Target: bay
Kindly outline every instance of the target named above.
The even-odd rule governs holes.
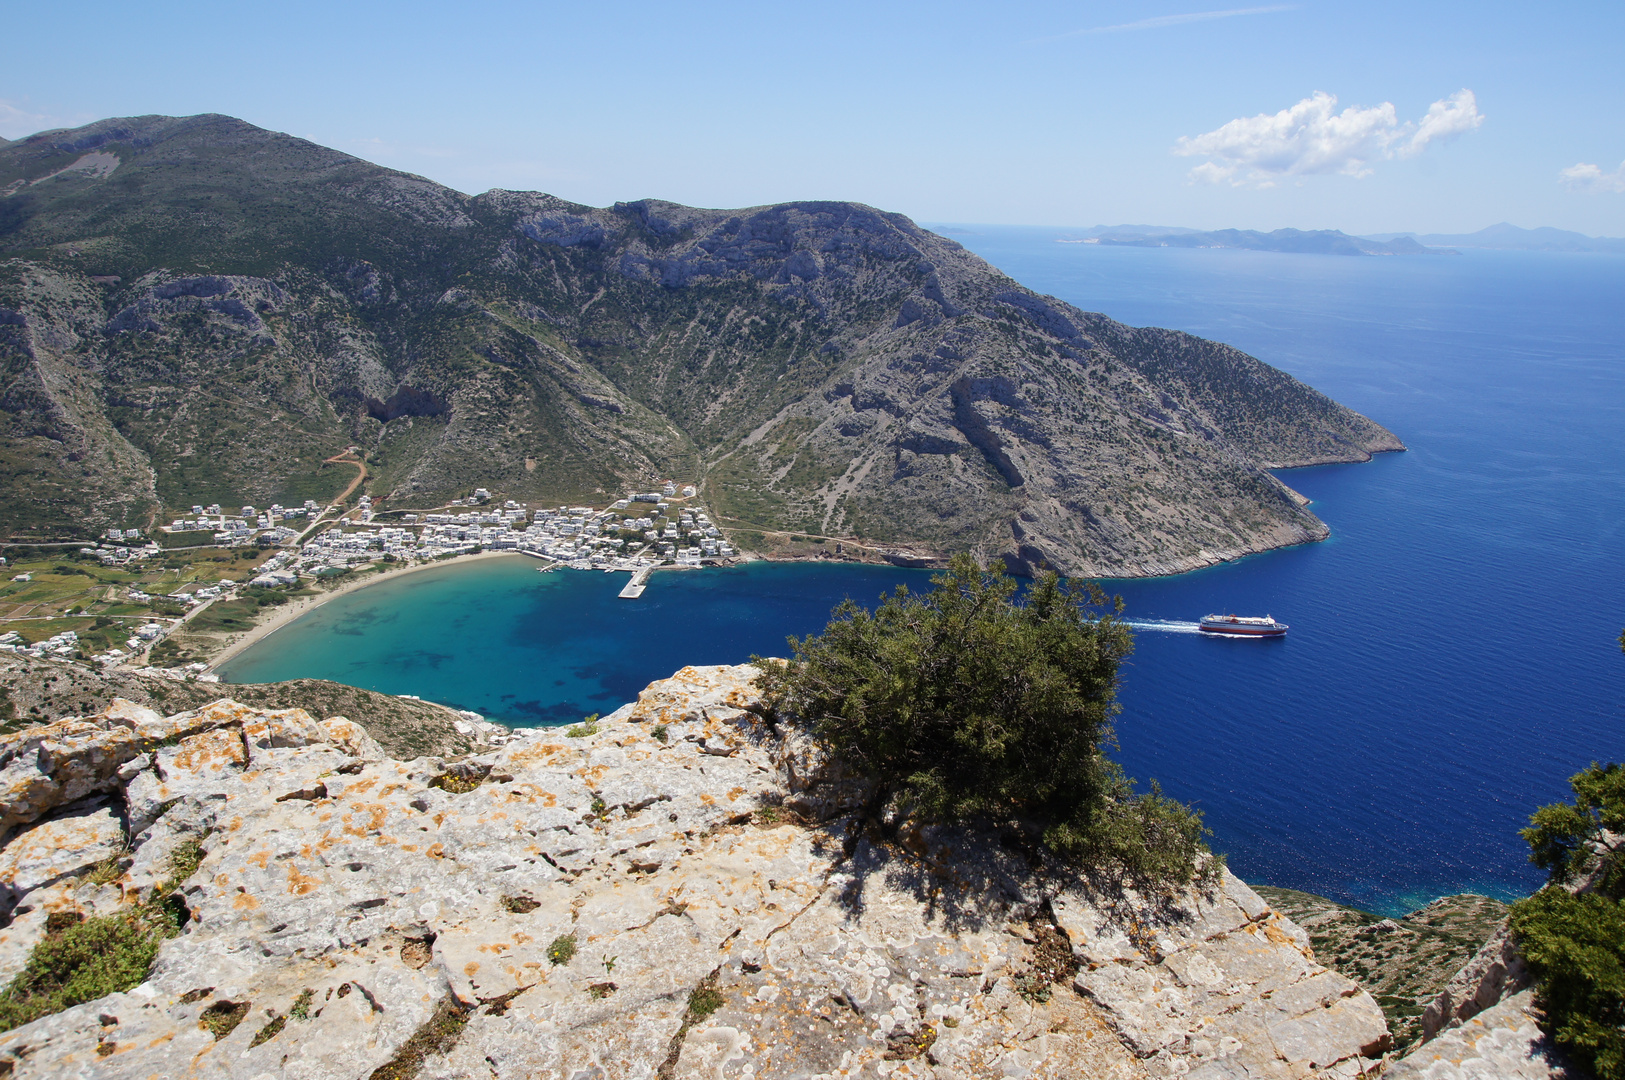
[[[1169,326],[1235,344],[1392,428],[1411,449],[1366,463],[1281,472],[1333,529],[1331,540],[1172,578],[1110,583],[1142,629],[1123,681],[1119,756],[1130,773],[1200,807],[1236,871],[1253,882],[1305,889],[1389,915],[1464,889],[1515,898],[1540,884],[1516,832],[1536,805],[1565,796],[1567,776],[1593,760],[1625,759],[1625,661],[1616,642],[1625,611],[1625,257],[1492,252],[1400,259],[1062,245],[1063,230],[964,227],[944,231],[1030,287],[1133,324]],[[868,603],[897,582],[923,588],[929,574],[892,568],[771,564],[658,575],[640,602],[614,598],[625,576],[562,571],[544,575],[519,557],[428,570],[343,596],[268,638],[224,668],[232,682],[316,676],[445,702],[515,724],[560,723],[611,709],[685,663],[738,663],[753,653],[783,654],[785,634],[814,632],[845,595]],[[1286,641],[1217,641],[1188,632],[1190,619],[1218,610],[1272,614],[1294,626]]]

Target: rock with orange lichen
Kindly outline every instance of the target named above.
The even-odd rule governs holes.
[[[10,894],[13,901],[36,889],[53,884],[121,854],[125,847],[125,833],[119,815],[106,803],[88,802],[65,807],[61,813],[20,830],[0,851],[0,889]]]
[[[142,752],[142,741],[134,732],[116,722],[97,723],[93,720],[66,719],[0,737],[0,835],[22,823],[33,821],[59,806],[115,787],[119,768]]]
[[[335,716],[319,722],[326,739],[318,740],[328,742],[352,757],[368,761],[378,761],[387,755],[362,725],[342,716]]]
[[[538,729],[475,758],[386,759],[359,725],[220,702],[178,717],[102,717],[93,730],[167,733],[109,775],[136,829],[114,885],[54,879],[20,900],[69,909],[148,898],[182,857],[200,861],[178,890],[189,919],[140,986],[0,1034],[0,1068],[14,1076],[367,1078],[382,1068],[439,1080],[472,1076],[576,1078],[894,1078],[1252,1076],[1286,1079],[1353,1075],[1385,1029],[1371,999],[1309,958],[1300,932],[1233,877],[1216,894],[1146,900],[1049,864],[1018,837],[970,828],[876,829],[847,814],[869,791],[794,729],[775,727],[758,710],[753,667],[685,668],[578,736]],[[71,827],[48,818],[33,831]]]

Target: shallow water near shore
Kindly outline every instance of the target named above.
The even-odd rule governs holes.
[[[1511,899],[1540,884],[1516,832],[1536,805],[1566,796],[1565,778],[1593,760],[1625,759],[1625,661],[1615,640],[1625,622],[1625,257],[1482,252],[1452,257],[1362,258],[1056,244],[1063,231],[974,228],[949,234],[1029,286],[1130,323],[1171,326],[1238,345],[1393,429],[1411,449],[1369,462],[1280,473],[1334,529],[1331,540],[1172,578],[1107,583],[1143,628],[1124,676],[1118,727],[1124,767],[1205,810],[1216,846],[1250,882],[1304,889],[1385,914],[1400,914],[1442,894],[1473,890]],[[843,596],[870,603],[897,582],[924,588],[929,574],[883,567],[760,563],[728,570],[657,573],[641,601],[616,600],[625,575],[563,571],[544,574],[520,556],[404,575],[340,597],[272,635],[223,667],[230,682],[319,677],[446,702],[516,724],[559,723],[610,710],[685,663],[739,663],[753,653],[784,654],[784,635],[816,631]],[[1285,641],[1220,641],[1177,630],[1205,613],[1273,614],[1294,627]]]

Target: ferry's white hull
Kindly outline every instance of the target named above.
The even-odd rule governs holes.
[[[1276,622],[1271,618],[1265,618],[1226,616],[1208,616],[1199,621],[1199,629],[1205,633],[1247,637],[1284,637],[1289,627],[1285,624]]]

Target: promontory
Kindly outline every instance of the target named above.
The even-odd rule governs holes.
[[[1403,447],[1393,434],[1278,370],[1227,346],[1169,330],[1133,328],[1026,289],[956,243],[893,213],[836,201],[708,211],[650,199],[594,209],[543,194],[493,190],[476,197],[225,116],[115,118],[0,146],[0,534],[11,541],[76,539],[109,527],[151,525],[159,511],[198,503],[332,498],[354,474],[322,465],[353,446],[368,466],[367,492],[395,508],[436,505],[479,484],[507,498],[582,503],[665,476],[693,477],[721,527],[747,551],[764,532],[786,530],[934,555],[964,549],[1024,571],[1043,565],[1081,575],[1168,573],[1327,535],[1327,528],[1267,469],[1356,460]]]

